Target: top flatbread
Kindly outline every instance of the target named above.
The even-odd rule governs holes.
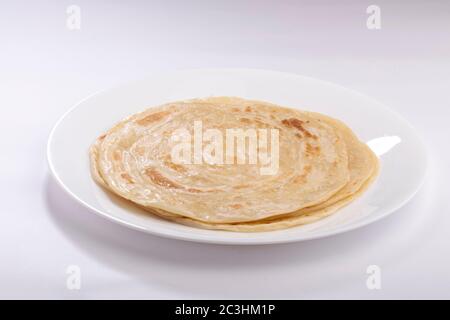
[[[176,102],[149,109],[126,119],[98,138],[91,149],[91,164],[94,178],[115,193],[142,206],[165,211],[178,215],[210,223],[235,223],[265,219],[320,204],[330,199],[340,190],[347,188],[350,177],[347,147],[341,132],[329,122],[319,118],[317,114],[288,109],[265,103],[239,99],[214,98],[210,99]],[[225,135],[226,129],[277,129],[279,133],[279,167],[275,175],[261,175],[262,163],[248,164],[248,151],[246,155],[247,164],[237,164],[237,154],[233,158],[233,164],[181,164],[172,162],[171,152],[179,141],[173,141],[173,133],[181,129],[192,134],[195,121],[202,121],[202,129],[218,129]],[[210,143],[205,140],[201,146],[205,147]]]

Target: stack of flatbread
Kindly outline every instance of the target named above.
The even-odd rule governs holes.
[[[90,154],[92,176],[98,183],[111,192],[132,202],[153,214],[171,221],[201,228],[248,232],[276,230],[313,222],[330,215],[350,202],[365,191],[377,175],[379,166],[377,157],[344,123],[325,115],[278,106],[270,103],[229,97],[215,97],[175,102],[152,108],[124,119],[98,138],[91,147]],[[236,133],[244,134],[244,139]]]

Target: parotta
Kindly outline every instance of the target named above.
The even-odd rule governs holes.
[[[358,141],[347,127],[338,121],[318,114],[285,108],[266,103],[235,98],[210,98],[169,103],[132,116],[122,121],[97,139],[91,148],[91,168],[95,180],[116,194],[154,212],[164,215],[212,224],[250,223],[271,218],[278,219],[285,214],[296,215],[299,210],[306,214],[311,207],[325,208],[357,192],[368,178],[375,167],[367,147]],[[279,133],[279,161],[276,173],[263,175],[260,170],[266,165],[260,162],[253,164],[245,163],[237,164],[239,155],[236,151],[230,164],[181,164],[172,162],[171,152],[178,141],[173,141],[174,132],[181,130],[193,133],[195,121],[201,121],[202,129],[218,129],[225,135],[226,129],[277,129]],[[249,159],[248,148],[243,158]],[[202,147],[207,147],[208,142],[202,141]],[[270,149],[270,142],[264,150]]]

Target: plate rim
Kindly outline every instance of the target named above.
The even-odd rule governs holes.
[[[131,229],[139,231],[156,236],[161,237],[192,242],[226,245],[260,245],[289,243],[307,241],[321,239],[344,233],[361,228],[380,220],[396,212],[413,198],[422,187],[428,174],[429,162],[427,148],[423,138],[409,121],[404,118],[396,111],[383,104],[377,100],[363,93],[357,91],[329,81],[290,72],[272,70],[255,68],[195,68],[191,69],[183,69],[168,71],[162,71],[156,72],[149,76],[117,85],[110,88],[102,89],[88,95],[74,104],[58,119],[52,128],[48,136],[46,148],[47,163],[52,177],[65,192],[85,208],[94,213],[108,220]],[[209,235],[202,235],[194,233],[189,236],[178,234],[162,229],[156,230],[145,228],[117,217],[112,216],[105,212],[94,207],[77,196],[60,178],[52,160],[52,152],[51,147],[56,132],[61,123],[76,109],[84,102],[96,96],[122,88],[132,86],[135,84],[144,82],[159,75],[170,76],[180,73],[192,73],[194,72],[259,72],[268,74],[270,73],[285,76],[295,77],[329,86],[333,86],[352,95],[357,95],[374,103],[385,112],[389,113],[413,132],[419,143],[419,148],[423,156],[424,166],[420,181],[412,192],[400,202],[382,214],[377,216],[369,217],[363,220],[344,226],[332,231],[327,231],[311,235],[295,236],[288,238],[213,238]],[[271,233],[269,232],[255,232],[258,233]],[[217,230],[209,230],[213,232]]]

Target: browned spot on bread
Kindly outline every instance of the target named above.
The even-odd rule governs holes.
[[[143,118],[136,121],[136,123],[140,125],[145,126],[151,123],[158,121],[162,119],[169,114],[167,111],[162,111],[160,112],[154,113],[146,116]]]
[[[127,173],[122,173],[121,176],[122,178],[128,182],[128,183],[133,184],[134,182],[130,175]]]
[[[193,193],[201,193],[202,191],[198,189],[192,188],[188,188],[187,191]]]
[[[113,159],[116,161],[120,161],[121,159],[121,154],[120,152],[116,150],[113,154]]]
[[[150,178],[152,182],[160,186],[176,189],[182,189],[183,187],[171,180],[166,177],[159,172],[155,169],[151,168],[147,168],[144,173]]]
[[[97,139],[102,140],[106,137],[106,134],[101,134],[103,135],[99,136],[99,138]]]
[[[251,185],[246,184],[242,184],[237,186],[233,187],[236,189],[241,189],[249,187]]]
[[[229,206],[232,208],[235,209],[241,209],[243,206],[240,204],[233,204]]]
[[[311,144],[307,143],[306,144],[306,153],[309,155],[316,155],[320,154],[320,147],[318,146],[312,146]]]
[[[312,134],[306,129],[303,127],[304,121],[294,118],[289,118],[291,119],[286,119],[282,120],[282,124],[288,127],[295,128],[303,133],[306,137],[316,139],[318,137]]]
[[[247,112],[252,112],[252,108],[249,106],[247,106],[245,110]]]
[[[308,176],[312,169],[313,168],[309,165],[308,165],[306,166],[305,166],[302,174],[298,176],[294,179],[294,183],[305,183],[306,181],[307,176]]]
[[[251,120],[246,118],[242,118],[241,117],[240,122],[248,124],[251,123]]]
[[[165,165],[170,168],[178,172],[183,173],[187,171],[185,167],[182,165],[174,163],[170,160],[169,159],[165,159],[164,162]]]
[[[233,107],[232,110],[234,112],[238,112],[241,110],[239,108]]]
[[[257,119],[256,118],[255,123],[261,126],[267,126],[267,124],[263,121]]]
[[[299,138],[300,138],[300,139],[304,137],[300,134],[298,133],[294,134]]]
[[[285,119],[281,121],[283,125],[287,126],[288,127],[293,127],[300,128],[302,126],[303,122],[303,121],[300,120],[295,118],[291,118],[289,119]]]

